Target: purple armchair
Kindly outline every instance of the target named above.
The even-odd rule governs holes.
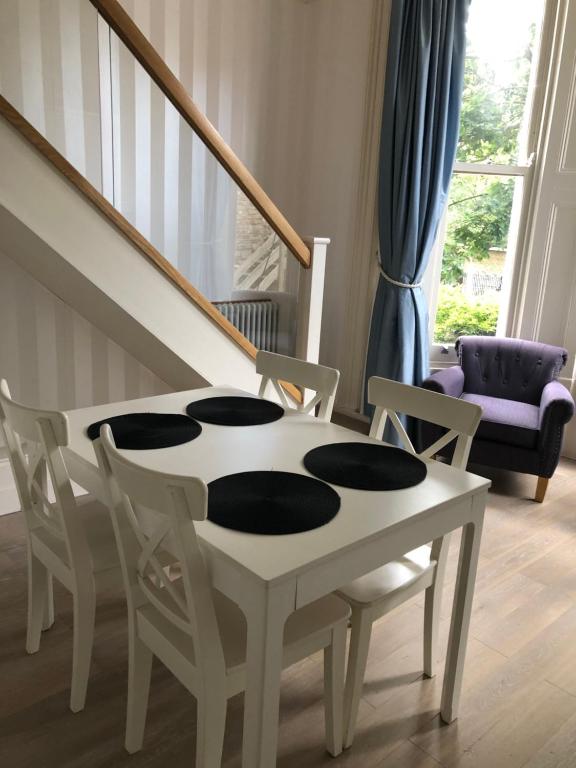
[[[567,361],[567,352],[563,348],[518,339],[472,336],[458,339],[456,346],[460,364],[434,373],[422,383],[424,388],[479,404],[483,409],[483,416],[473,442],[470,457],[470,462],[536,475],[538,479],[535,500],[543,502],[549,478],[553,475],[559,460],[564,426],[574,414],[574,402],[569,391],[555,379]],[[424,423],[421,435],[425,445],[429,445],[439,436],[436,428]]]

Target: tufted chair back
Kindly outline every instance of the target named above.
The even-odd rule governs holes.
[[[567,360],[567,351],[562,348],[541,343],[510,338],[500,338],[484,336],[468,336],[457,339],[456,348],[464,375],[464,392],[518,401],[539,406],[543,387],[557,377]]]

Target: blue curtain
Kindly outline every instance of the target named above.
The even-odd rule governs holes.
[[[425,296],[418,285],[424,274],[446,202],[457,145],[465,51],[465,31],[469,0],[393,0],[391,16],[380,152],[379,187],[379,245],[381,272],[373,308],[366,366],[365,383],[372,374],[419,386],[428,373],[428,314]]]

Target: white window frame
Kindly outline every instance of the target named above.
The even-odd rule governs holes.
[[[515,177],[523,178],[521,193],[515,193],[510,222],[510,236],[507,246],[507,254],[503,284],[503,304],[499,316],[496,336],[511,335],[514,309],[522,289],[519,278],[526,255],[526,235],[529,225],[536,151],[545,118],[546,86],[552,64],[552,33],[555,15],[553,0],[546,0],[544,5],[541,35],[536,48],[537,63],[532,71],[530,89],[532,96],[524,139],[525,161],[513,164],[454,162],[453,173]],[[423,288],[427,296],[429,309],[429,322],[430,368],[437,369],[454,365],[457,360],[454,344],[434,344],[434,332],[447,219],[447,209],[439,226],[429,265],[423,280]]]

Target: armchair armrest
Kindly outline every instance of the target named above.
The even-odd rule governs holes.
[[[464,370],[459,366],[453,366],[438,371],[426,378],[422,384],[423,388],[442,394],[458,398],[462,395],[464,386]]]
[[[551,477],[557,465],[560,456],[564,426],[571,419],[574,412],[574,402],[568,390],[555,379],[549,383],[543,388],[540,405],[538,445],[539,461],[538,473],[540,477]]]
[[[540,407],[539,428],[541,432],[546,432],[551,428],[564,425],[570,421],[574,413],[574,401],[570,393],[565,386],[556,380],[553,380],[544,387],[541,396]]]

